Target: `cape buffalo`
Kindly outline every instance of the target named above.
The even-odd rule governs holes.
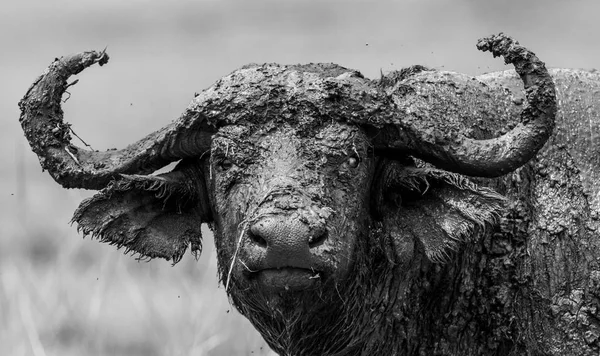
[[[73,219],[83,233],[148,258],[160,257],[177,263],[189,246],[195,255],[201,252],[200,224],[207,223],[214,232],[220,277],[234,306],[251,321],[273,350],[282,355],[598,355],[600,340],[600,274],[598,241],[600,201],[600,153],[596,142],[600,124],[600,75],[582,70],[548,70],[533,53],[501,33],[478,41],[478,48],[501,56],[517,70],[473,76],[415,66],[370,80],[357,71],[332,64],[284,65],[273,64],[249,65],[236,70],[196,96],[179,119],[122,150],[92,151],[73,146],[60,104],[69,77],[96,63],[103,65],[109,60],[105,52],[84,52],[55,60],[20,101],[22,127],[43,168],[63,187],[100,190],[95,196],[82,202]],[[151,174],[174,160],[180,162],[170,173]]]

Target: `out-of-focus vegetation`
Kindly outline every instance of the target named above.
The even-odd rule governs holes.
[[[16,223],[3,228],[0,243],[0,355],[49,355],[73,356],[86,355],[270,355],[270,350],[251,325],[230,306],[222,287],[217,287],[214,249],[210,240],[206,241],[201,259],[197,262],[190,254],[174,267],[165,261],[139,262],[95,241],[83,240],[67,222],[68,208],[63,212],[50,208],[45,217],[41,216],[27,218],[27,207],[12,194],[14,210],[2,212],[12,216]],[[42,205],[50,205],[51,193],[30,198]],[[75,206],[79,193],[71,191],[69,202]]]

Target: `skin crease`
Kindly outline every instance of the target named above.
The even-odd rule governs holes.
[[[208,181],[214,204],[214,228],[219,256],[219,264],[224,284],[230,277],[232,283],[242,288],[263,288],[265,283],[260,270],[283,268],[303,268],[313,273],[296,275],[291,278],[312,278],[306,287],[315,287],[330,280],[343,281],[349,271],[357,237],[368,224],[363,221],[368,215],[370,183],[374,168],[374,160],[365,134],[355,126],[333,122],[316,128],[296,127],[285,124],[269,132],[260,129],[250,134],[248,127],[234,126],[223,127],[213,140]],[[283,226],[266,247],[256,243],[249,232],[253,225],[265,223]],[[325,230],[326,238],[316,246],[290,251],[284,249]],[[288,275],[269,279],[267,287],[285,290],[290,281]],[[296,281],[300,288],[305,287],[303,281]],[[230,264],[235,254],[235,263]]]

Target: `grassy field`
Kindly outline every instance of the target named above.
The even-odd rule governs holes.
[[[211,235],[207,230],[204,251],[198,262],[189,254],[175,267],[164,261],[139,262],[107,245],[78,236],[75,227],[68,224],[69,216],[84,193],[73,191],[48,190],[44,185],[37,186],[29,182],[27,194],[20,192],[3,194],[3,226],[0,241],[0,355],[68,356],[74,355],[273,355],[252,326],[229,305],[223,287],[217,285],[215,254]]]

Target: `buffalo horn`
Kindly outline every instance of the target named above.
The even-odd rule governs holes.
[[[143,174],[150,173],[172,162],[183,158],[197,156],[210,149],[211,129],[199,115],[190,109],[186,110],[178,120],[121,150],[112,150],[101,152],[81,148],[71,144],[70,124],[64,122],[61,99],[67,88],[75,83],[67,84],[69,77],[96,63],[102,66],[109,60],[106,52],[88,51],[56,59],[49,67],[32,85],[19,103],[21,111],[20,121],[26,137],[32,149],[38,156],[41,164],[59,184],[67,188],[102,189],[113,179],[120,174]]]
[[[446,132],[442,126],[446,123],[450,105],[441,100],[432,104],[432,98],[439,94],[440,90],[435,88],[427,94],[419,93],[411,96],[395,93],[399,116],[395,125],[386,125],[386,129],[379,128],[374,145],[381,151],[387,151],[393,154],[403,152],[411,154],[447,170],[471,176],[492,177],[503,175],[516,169],[530,160],[544,144],[552,134],[557,107],[554,83],[543,62],[538,59],[536,55],[511,38],[502,33],[479,40],[477,46],[479,50],[492,52],[494,56],[503,56],[507,64],[513,64],[523,82],[527,101],[516,126],[501,136],[489,139],[477,139],[466,137],[461,129],[454,128],[452,132]],[[462,79],[472,91],[469,106],[462,108],[463,118],[457,114],[459,126],[465,116],[478,116],[481,121],[499,119],[502,104],[494,98],[507,98],[504,92],[495,97],[478,91],[484,85],[473,78]],[[417,84],[425,88],[434,82],[425,76]],[[439,129],[441,138],[433,138],[431,133]],[[445,82],[446,87],[457,87],[456,83]]]

